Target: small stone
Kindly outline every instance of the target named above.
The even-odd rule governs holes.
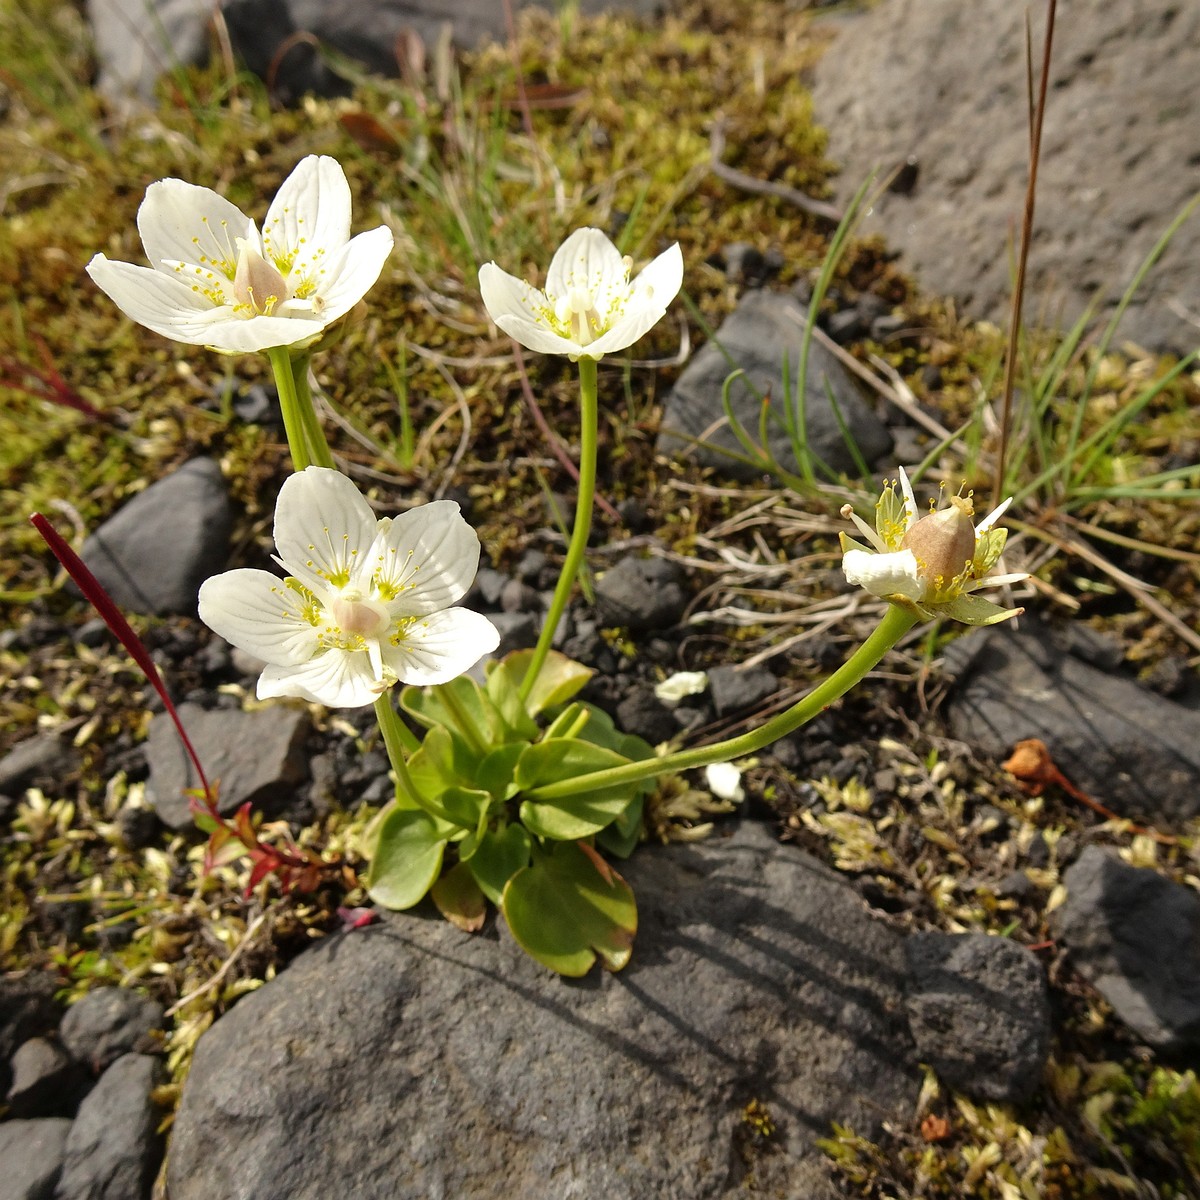
[[[541,596],[535,588],[517,579],[511,579],[506,582],[501,590],[499,604],[502,611],[506,613],[539,613],[542,609]]]
[[[142,849],[156,842],[163,826],[152,808],[142,805],[131,805],[125,804],[118,813],[116,822],[125,847],[131,850]]]
[[[534,614],[527,612],[503,612],[490,614],[488,618],[500,634],[500,642],[494,654],[495,658],[501,658],[514,650],[530,648],[536,645],[538,634],[538,621]]]
[[[158,1116],[151,1094],[160,1074],[158,1060],[142,1054],[126,1054],[114,1061],[82,1103],[66,1140],[65,1157],[54,1200],[148,1200],[161,1153],[160,1139],[156,1131]]]
[[[17,743],[0,761],[0,791],[19,792],[29,786],[42,786],[50,784],[75,770],[79,764],[79,756],[69,740],[54,733],[41,733]]]
[[[637,686],[618,704],[615,715],[618,727],[624,731],[639,736],[653,746],[677,736],[678,728],[672,711],[657,698],[651,688]]]
[[[465,601],[469,606],[474,596],[478,597],[484,607],[491,608],[499,607],[504,586],[510,581],[507,575],[491,567],[483,566],[478,569],[472,588]]]
[[[61,1042],[74,1058],[86,1064],[96,1073],[102,1072],[118,1058],[144,1046],[150,1033],[162,1026],[163,1008],[158,1002],[125,988],[115,987],[102,987],[87,993],[71,1006],[63,1018],[59,1033]]]
[[[776,693],[779,688],[779,678],[766,667],[756,667],[746,670],[736,666],[723,665],[709,670],[710,695],[716,714],[720,717],[750,709]]]
[[[219,465],[213,459],[197,458],[146,488],[100,526],[85,542],[80,556],[122,610],[151,615],[195,615],[199,587],[208,577],[222,570],[227,562],[234,513]]]
[[[73,1060],[59,1044],[46,1038],[39,1037],[23,1042],[11,1060],[12,1082],[7,1094],[10,1115],[17,1118],[66,1117],[73,1114],[86,1082],[86,1077],[79,1064]]]
[[[516,578],[536,588],[540,586],[543,575],[551,566],[549,559],[545,553],[536,549],[530,549],[525,552],[517,564],[514,574]]]
[[[1068,894],[1065,903],[1051,915],[1051,928],[1067,947],[1073,967],[1101,993],[1121,1019],[1151,1046],[1170,1053],[1200,1048],[1200,894],[1147,868],[1135,868],[1097,846],[1088,846],[1062,876]]]
[[[19,1046],[31,1038],[51,1033],[57,1028],[63,1011],[55,996],[58,985],[56,979],[48,973],[29,973],[24,975],[0,975],[0,1093],[6,1093],[11,1083],[10,1061]]]
[[[627,556],[600,577],[595,587],[597,615],[602,625],[624,627],[635,633],[659,630],[675,626],[682,617],[689,600],[684,587],[685,575],[681,567],[663,558]]]
[[[851,308],[832,313],[828,320],[828,332],[830,337],[839,344],[846,344],[862,336],[865,331],[866,327],[860,314],[856,309]]]
[[[248,800],[255,808],[279,807],[306,777],[308,770],[304,744],[311,724],[306,710],[282,703],[251,712],[240,710],[206,710],[191,702],[179,705],[179,715],[210,780],[219,779],[218,810],[225,815],[233,813]],[[146,793],[160,819],[173,830],[189,829],[193,822],[184,789],[198,786],[199,781],[169,716],[158,713],[151,722],[145,750],[150,772]]]
[[[910,976],[906,1002],[909,1024],[920,1058],[929,1063],[948,1086],[978,1100],[1007,1103],[1023,1102],[1036,1091],[1049,1053],[1051,1025],[1046,983],[1041,965],[1027,949],[1008,939],[984,934],[951,934],[923,932],[910,935],[905,946]]]
[[[0,1123],[0,1195],[5,1200],[53,1200],[55,1186],[60,1176],[65,1155],[66,1144],[72,1121],[63,1117],[31,1120],[10,1120]]]

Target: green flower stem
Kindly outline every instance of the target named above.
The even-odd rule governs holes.
[[[376,699],[374,707],[378,723],[390,762],[402,787],[414,802],[420,802],[407,768],[407,754],[419,749],[419,743],[411,731],[403,725],[392,703],[390,694],[385,692]]]
[[[471,715],[455,695],[451,685],[438,689],[438,697],[454,717],[471,749],[478,756],[483,757],[489,750],[488,740],[477,727]]]
[[[275,347],[267,351],[275,378],[285,430],[294,471],[302,471],[312,463],[305,423],[296,390],[291,358],[287,347]]]
[[[313,465],[330,468],[334,468],[334,461],[322,427],[317,417],[308,380],[312,351],[303,351],[292,360],[292,370],[298,409],[308,445],[310,457]]]
[[[795,730],[813,718],[860,681],[919,619],[917,613],[891,603],[879,625],[858,649],[838,670],[791,707],[750,732],[715,744],[586,774],[537,787],[524,793],[522,798],[534,801],[558,800],[610,787],[650,779],[665,774],[727,761],[753,753]]]
[[[581,398],[581,443],[577,502],[572,535],[548,613],[519,691],[520,700],[527,700],[548,654],[555,632],[568,603],[576,577],[582,564],[590,532],[593,505],[595,494],[598,420],[597,361],[583,356],[578,362]]]

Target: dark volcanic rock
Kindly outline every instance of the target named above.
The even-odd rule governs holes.
[[[626,627],[633,632],[648,632],[672,627],[680,621],[689,600],[684,585],[686,576],[680,566],[663,558],[630,556],[622,559],[600,577],[595,586],[597,616],[603,625]]]
[[[1009,939],[981,934],[951,934],[923,932],[910,935],[906,944],[910,976],[907,1004],[909,1023],[919,1056],[931,1065],[945,1084],[976,1099],[994,1102],[1018,1102],[1028,1099],[1038,1086],[1049,1053],[1051,1024],[1047,987],[1042,967],[1028,950]]]
[[[127,1054],[111,1064],[82,1104],[68,1135],[62,1173],[54,1195],[56,1200],[148,1200],[160,1156],[160,1140],[156,1132],[158,1113],[150,1095],[159,1078],[159,1061],[141,1054]]]
[[[947,712],[954,735],[994,755],[1004,755],[1017,741],[1035,737],[1046,744],[1055,762],[1071,782],[1121,814],[1159,820],[1180,821],[1200,814],[1200,714],[1147,690],[1129,679],[1103,671],[1061,650],[1049,630],[1026,620],[1020,633],[1004,627],[974,633],[951,647],[946,661],[959,675]]]
[[[70,1007],[63,1018],[59,1033],[63,1045],[79,1061],[88,1064],[93,1072],[100,1073],[118,1058],[144,1046],[144,1040],[152,1031],[161,1027],[163,1018],[162,1004],[123,987],[102,987],[89,992]]]
[[[10,1116],[21,1118],[72,1116],[88,1079],[81,1065],[73,1060],[59,1044],[46,1038],[31,1038],[19,1047],[11,1062],[12,1082],[7,1095]]]
[[[0,759],[0,792],[16,793],[27,786],[42,785],[61,779],[79,766],[80,757],[69,738],[51,732],[36,734],[18,743]]]
[[[1010,303],[1010,237],[1022,211],[1028,170],[1028,121],[1026,109],[1025,6],[1006,0],[888,0],[850,14],[839,6],[840,35],[818,65],[813,91],[816,117],[830,132],[830,156],[843,166],[837,189],[845,202],[871,171],[910,163],[904,183],[876,200],[862,228],[883,234],[928,291],[956,296],[969,315],[1003,321]],[[1180,81],[1200,77],[1200,6],[1173,0],[1075,0],[1067,14],[1059,8],[1041,160],[1027,311],[1046,312],[1068,327],[1101,290],[1105,320],[1156,241],[1195,191],[1196,130],[1200,107],[1195,89],[1181,88]],[[1121,333],[1155,347],[1166,343],[1186,352],[1196,345],[1195,313],[1200,310],[1200,222],[1193,218],[1180,229],[1125,316]],[[1046,5],[1032,8],[1035,62],[1040,60]]]
[[[194,459],[135,496],[86,540],[80,557],[123,610],[150,615],[195,615],[199,587],[207,577],[224,569],[227,561],[234,513],[219,465],[211,459]]]
[[[64,1117],[37,1120],[13,1120],[0,1123],[0,1195],[5,1200],[51,1200],[62,1169],[67,1138],[72,1122]]]
[[[54,998],[58,985],[55,977],[45,973],[32,973],[20,976],[0,976],[0,1094],[7,1093],[12,1081],[9,1063],[18,1047],[31,1038],[52,1033],[58,1025],[62,1014],[62,1007]]]
[[[1117,1015],[1141,1037],[1158,1049],[1177,1050],[1200,1048],[1200,894],[1149,869],[1136,868],[1096,846],[1089,846],[1063,875],[1068,900],[1050,916],[1053,930],[1069,949],[1071,962],[1111,1004]]]
[[[791,847],[777,845],[762,826],[744,825],[729,839],[638,852],[624,869],[640,899],[640,932],[628,969],[567,984],[524,956],[504,929],[472,937],[421,915],[387,915],[376,925],[320,942],[269,984],[239,1001],[200,1041],[174,1128],[167,1178],[172,1200],[326,1200],[331,1183],[354,1200],[427,1200],[428,1196],[481,1197],[731,1200],[753,1193],[825,1200],[837,1195],[814,1141],[837,1119],[870,1137],[884,1119],[909,1120],[918,1085],[901,1007],[905,955],[900,937],[868,915],[861,901],[834,873]],[[760,1149],[747,1137],[746,1108],[754,1100],[768,1112],[777,1130]]]
[[[311,726],[307,711],[282,703],[251,712],[236,710],[206,710],[189,702],[178,706],[179,715],[210,780],[219,779],[218,809],[227,816],[248,800],[258,808],[275,806],[308,775],[303,742]],[[183,789],[199,785],[170,717],[162,712],[152,719],[145,750],[150,773],[146,794],[162,821],[173,829],[186,829],[193,823]]]
[[[726,665],[713,668],[708,674],[711,698],[717,715],[722,716],[750,708],[768,698],[778,690],[779,678],[766,667],[756,667],[748,670],[735,666]]]
[[[756,291],[747,293],[708,344],[699,351],[685,369],[668,398],[656,449],[662,454],[688,454],[734,478],[756,479],[761,472],[729,457],[728,452],[744,455],[745,451],[725,421],[722,400],[724,381],[738,367],[746,374],[731,385],[729,393],[734,414],[756,442],[758,438],[762,396],[770,396],[776,413],[781,412],[785,394],[796,395],[795,383],[807,314],[794,297],[784,293]],[[811,451],[835,471],[853,472],[856,467],[826,394],[829,386],[845,423],[868,465],[891,449],[891,435],[865,404],[843,366],[822,346],[814,342],[809,351],[806,396],[806,441]],[[778,420],[770,426],[769,445],[781,466],[794,471],[797,465],[786,429]],[[785,387],[782,366],[787,358],[792,387]],[[700,446],[687,439],[702,439]]]

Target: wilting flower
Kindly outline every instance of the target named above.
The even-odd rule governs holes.
[[[269,209],[262,232],[229,201],[209,189],[171,178],[152,183],[138,212],[138,228],[151,267],[110,260],[98,253],[86,268],[94,281],[129,318],[173,340],[229,352],[252,352],[309,341],[353,307],[376,281],[394,242],[386,226],[350,238],[351,193],[341,166],[331,157],[309,156],[302,160],[284,182]]]
[[[706,782],[710,792],[718,799],[733,803],[741,803],[745,798],[745,791],[742,785],[742,773],[740,769],[728,762],[707,765],[705,769]]]
[[[263,570],[238,569],[209,578],[199,590],[200,619],[228,641],[267,663],[256,690],[259,698],[294,696],[334,707],[354,707],[371,703],[393,683],[438,684],[457,677],[499,644],[498,631],[484,616],[452,605],[466,593],[476,573],[480,548],[477,536],[451,501],[435,501],[392,518],[378,519],[352,482],[335,470],[311,466],[284,482],[276,507],[274,537],[285,580]]]
[[[682,671],[673,674],[655,685],[654,691],[657,698],[665,704],[673,707],[689,696],[703,693],[709,685],[708,674],[703,671]]]
[[[631,280],[632,259],[622,256],[610,239],[598,229],[584,227],[572,233],[552,257],[544,292],[500,269],[493,261],[482,266],[478,276],[485,306],[496,325],[528,349],[544,353],[567,355],[573,362],[582,357],[597,359],[630,346],[660,320],[682,285],[683,261],[678,243],[654,259],[635,279]]]
[[[876,505],[876,523],[874,531],[846,505],[841,515],[853,521],[870,545],[864,545],[841,533],[844,571],[849,582],[862,586],[875,595],[910,608],[929,618],[947,617],[973,625],[992,624],[1020,614],[1021,609],[1004,609],[973,593],[977,588],[1017,582],[1028,577],[1023,573],[988,576],[1003,552],[1008,531],[993,526],[1012,501],[1007,498],[975,526],[971,496],[951,496],[949,506],[920,517],[909,481],[902,467],[899,472],[902,495],[898,497],[893,482],[887,482]]]

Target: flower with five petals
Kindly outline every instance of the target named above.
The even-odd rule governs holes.
[[[552,257],[544,292],[502,270],[493,262],[486,263],[479,271],[480,288],[487,311],[497,326],[523,346],[541,353],[566,355],[573,361],[585,358],[597,359],[630,346],[661,319],[682,285],[683,259],[677,242],[652,261],[636,278],[631,279],[632,259],[623,257],[603,231],[585,227],[572,233]]]
[[[356,707],[370,703],[396,682],[424,685],[448,682],[498,646],[499,634],[486,617],[453,605],[467,592],[478,568],[479,540],[452,501],[435,501],[392,518],[378,519],[352,482],[335,470],[311,466],[284,482],[276,507],[274,538],[285,579],[257,569],[237,569],[207,579],[199,591],[200,618],[227,641],[267,663],[257,686],[258,698],[297,697],[335,707]]]
[[[973,593],[977,588],[1015,583],[1028,577],[1023,573],[988,575],[1003,553],[1008,531],[994,526],[1012,501],[1007,498],[976,525],[973,521],[974,511],[971,496],[951,496],[949,506],[920,517],[907,474],[899,469],[901,496],[897,496],[894,483],[887,481],[876,505],[876,524],[873,530],[846,505],[840,512],[852,521],[867,540],[867,546],[842,533],[843,569],[847,579],[875,595],[908,608],[927,618],[947,617],[972,625],[992,624],[1018,615],[1023,609],[1004,609]]]
[[[351,193],[341,166],[332,157],[310,156],[302,160],[284,182],[270,206],[262,231],[234,205],[213,191],[172,178],[150,184],[136,221],[150,268],[95,255],[86,268],[93,280],[129,318],[168,338],[232,353],[257,351],[309,342],[356,304],[377,279],[394,241],[386,226],[350,238]]]

